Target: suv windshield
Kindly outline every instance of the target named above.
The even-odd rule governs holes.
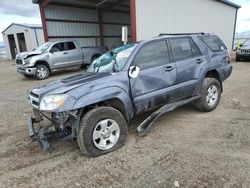
[[[131,44],[116,48],[104,54],[94,61],[91,65],[87,71],[88,72],[116,72],[121,71],[124,66],[125,63],[131,53],[136,46],[136,44]]]
[[[42,52],[43,53],[45,51],[51,46],[52,42],[47,42],[42,45],[36,48],[34,51],[38,52]]]

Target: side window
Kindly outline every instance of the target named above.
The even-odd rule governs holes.
[[[215,35],[207,35],[203,36],[199,36],[198,38],[202,40],[211,50],[215,52],[222,51],[227,49],[225,45],[220,39],[220,38]]]
[[[72,50],[76,49],[76,47],[74,43],[75,42],[67,42],[68,50]]]
[[[60,43],[53,44],[55,45],[52,47],[52,49],[54,52],[65,51],[64,43],[62,42]]]
[[[196,45],[192,39],[189,39],[190,41],[191,46],[193,55],[193,57],[201,56],[202,54],[200,50],[197,45]]]
[[[141,49],[134,59],[133,64],[139,66],[141,70],[142,70],[158,66],[166,64],[169,62],[169,55],[165,39],[161,41],[159,41],[147,44],[141,48]]]
[[[171,40],[170,38],[170,43],[172,48],[173,56],[174,60],[179,61],[177,60],[182,60],[192,58],[193,56],[193,54],[191,46],[189,40],[189,38],[172,38]]]
[[[246,46],[250,46],[250,40],[246,40],[243,45]]]

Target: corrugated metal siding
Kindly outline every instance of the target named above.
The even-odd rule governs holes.
[[[77,41],[80,45],[80,46],[84,47],[85,46],[100,46],[100,38],[59,38],[61,39],[50,38],[50,41],[66,40],[73,40]]]
[[[214,33],[218,35],[225,43],[229,49],[231,49],[233,40],[234,25],[236,10],[236,8],[229,6],[213,0],[190,0],[186,1],[182,0],[136,0],[136,20],[137,40],[140,40],[156,36],[160,33],[170,33],[193,32],[205,32]]]
[[[121,37],[122,35],[122,26],[128,26],[129,34],[130,36],[130,15],[129,13],[125,13],[113,12],[104,11],[103,13],[102,11],[102,18],[104,23],[115,23],[113,24],[103,24],[103,28],[104,42],[105,46],[106,46],[110,49],[122,45]],[[106,36],[121,36],[119,37],[104,37]]]
[[[103,21],[106,22],[121,23],[125,23],[129,24],[130,22],[130,15],[129,13],[125,13],[113,12],[104,11],[102,14]]]
[[[45,15],[46,19],[52,19],[61,20],[60,22],[56,21],[52,21],[46,20],[46,24],[49,40],[49,41],[68,40],[74,40],[78,41],[81,46],[100,46],[100,37],[94,37],[100,35],[99,27],[99,23],[88,23],[66,22],[69,21],[91,21],[98,22],[98,17],[97,10],[93,10],[84,8],[66,7],[62,6],[48,5],[45,9]],[[93,38],[83,38],[86,37],[93,36]],[[68,36],[72,36],[71,38],[67,38]],[[56,36],[58,38],[52,38]],[[73,38],[77,35],[78,37]],[[78,38],[81,36],[82,38]]]
[[[62,6],[48,5],[45,9],[45,17],[49,19],[62,19],[69,20],[88,21],[98,21],[98,15],[96,10],[95,10],[80,8],[66,7]]]
[[[97,10],[88,9],[84,8],[78,8],[61,6],[55,5],[49,5],[45,7],[46,24],[48,35],[49,41],[68,39],[74,39],[78,41],[82,46],[100,45],[100,38],[92,37],[94,38],[83,38],[88,36],[100,36],[99,23],[79,23],[75,21],[88,21],[99,22],[98,18],[98,14]],[[116,47],[121,45],[122,26],[128,26],[130,36],[130,25],[129,27],[130,19],[130,13],[122,13],[116,12],[104,11],[100,14],[102,15],[103,27],[104,45],[111,49],[112,47]],[[73,38],[69,38],[70,35]],[[79,36],[75,38],[74,36]],[[48,20],[53,19],[55,20]]]
[[[51,22],[47,21],[46,26],[47,24],[47,29],[49,37],[50,36],[96,36],[98,35],[99,37],[99,28],[98,24],[81,23],[77,23],[59,22]]]

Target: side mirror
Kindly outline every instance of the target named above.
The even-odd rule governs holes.
[[[238,46],[242,47],[244,45],[242,43]]]
[[[131,66],[129,69],[129,73],[128,73],[130,78],[136,78],[138,76],[140,69],[138,66]]]
[[[51,48],[49,52],[52,53],[60,51],[56,48]]]

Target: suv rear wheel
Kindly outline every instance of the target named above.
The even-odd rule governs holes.
[[[196,107],[200,110],[206,112],[208,112],[214,110],[217,106],[220,100],[221,96],[221,85],[219,81],[217,79],[208,77],[203,80],[202,86],[200,94],[201,94],[201,98],[195,102]]]
[[[110,107],[98,107],[91,110],[87,113],[83,117],[80,124],[80,129],[77,140],[79,146],[82,153],[89,157],[96,157],[110,152],[122,147],[125,143],[128,131],[127,124],[123,116],[119,111],[114,108]]]

